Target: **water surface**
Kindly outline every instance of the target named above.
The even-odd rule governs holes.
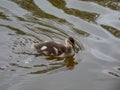
[[[0,90],[120,90],[120,49],[119,51],[120,45],[120,0],[0,0],[0,52],[1,50],[0,57]],[[72,36],[76,41],[77,47],[79,48],[79,52],[72,57],[67,58],[60,60],[52,58],[46,58],[45,56],[37,54],[34,50],[31,49],[31,44],[35,42],[41,42],[51,40],[60,41],[58,42],[64,43],[64,41],[67,36]]]

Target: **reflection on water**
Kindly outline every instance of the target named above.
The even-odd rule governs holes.
[[[107,72],[110,74],[117,77],[120,77],[119,75],[113,72]]]
[[[107,30],[115,36],[119,38],[120,38],[120,31],[115,28],[114,28],[110,26],[104,25],[100,25]]]
[[[49,0],[50,2],[51,3],[56,7],[63,10],[65,13],[76,16],[77,17],[83,18],[85,20],[90,22],[91,21],[95,21],[96,17],[97,19],[97,14],[83,11],[80,11],[72,8],[68,8],[67,9],[66,4],[64,0]]]
[[[120,0],[0,0],[0,52],[1,50],[0,57],[0,88],[3,90],[32,90],[37,88],[37,90],[56,90],[56,88],[62,90],[73,90],[73,89],[77,90],[80,88],[84,90],[119,90],[120,79],[120,49],[119,51],[120,43]],[[54,40],[59,42],[64,43],[66,36],[72,36],[76,41],[78,49],[79,47],[79,52],[72,57],[66,58],[60,58],[46,57],[37,53],[31,49],[31,44],[35,42],[41,42],[50,40]]]
[[[73,57],[69,57],[71,58],[67,58],[62,62],[60,62],[56,63],[58,62],[48,64],[50,65],[48,68],[48,65],[46,69],[45,69],[32,72],[28,73],[29,74],[42,74],[47,73],[52,71],[53,72],[54,71],[55,73],[57,69],[58,70],[64,67],[67,67],[69,69],[73,69],[76,63],[75,61],[74,63]],[[44,66],[46,65],[34,65],[34,67],[39,67]]]
[[[118,0],[84,0],[86,1],[90,1],[95,2],[101,5],[109,8],[115,10],[120,10],[120,6],[119,3],[120,1]]]

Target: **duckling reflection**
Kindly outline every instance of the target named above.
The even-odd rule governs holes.
[[[69,69],[73,69],[74,68],[76,64],[78,64],[78,62],[76,62],[73,56],[69,57],[65,59],[66,67]]]
[[[75,61],[74,56],[70,56],[70,57],[63,58],[59,57],[48,57],[45,59],[50,60],[58,60],[56,61],[64,60],[64,65],[69,69],[73,69],[76,64],[79,64]],[[54,63],[54,65],[55,65],[55,64]]]
[[[38,70],[33,72],[27,73],[30,74],[39,74],[50,73],[48,74],[53,73],[54,73],[64,70],[69,69],[67,70],[71,70],[74,69],[75,65],[79,64],[76,62],[75,61],[74,57],[73,56],[69,57],[63,59],[65,60],[59,60],[62,62],[56,61],[52,63],[49,63],[47,66],[47,67],[46,66],[45,64],[44,67],[46,67],[46,68],[42,69],[43,70]],[[42,66],[40,65],[33,65],[36,66]],[[52,58],[51,60],[53,60]],[[49,60],[50,60],[50,59],[49,58]]]

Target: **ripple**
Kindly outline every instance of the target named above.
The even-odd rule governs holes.
[[[120,31],[118,29],[111,27],[113,26],[102,25],[101,26],[107,30],[116,37],[119,38],[120,38]]]
[[[15,66],[16,67],[28,69],[33,69],[31,67],[21,66],[19,64],[15,63],[10,63],[11,66]]]
[[[66,5],[67,3],[65,1],[61,0],[60,1],[58,0],[48,0],[51,2],[49,3],[53,3],[51,4],[58,8],[63,10],[66,14],[75,15],[73,16],[79,17],[85,20],[90,22],[91,21],[95,21],[96,17],[97,19],[97,14],[88,12],[82,11],[72,8],[67,8]]]
[[[120,75],[118,73],[111,71],[105,70],[103,71],[109,75],[111,75],[115,77],[120,77]]]

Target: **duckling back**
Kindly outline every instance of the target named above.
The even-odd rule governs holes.
[[[51,41],[49,42],[37,43],[32,45],[33,48],[37,50],[37,52],[38,52],[45,55],[50,56],[58,56],[66,52],[66,47],[64,45]]]

